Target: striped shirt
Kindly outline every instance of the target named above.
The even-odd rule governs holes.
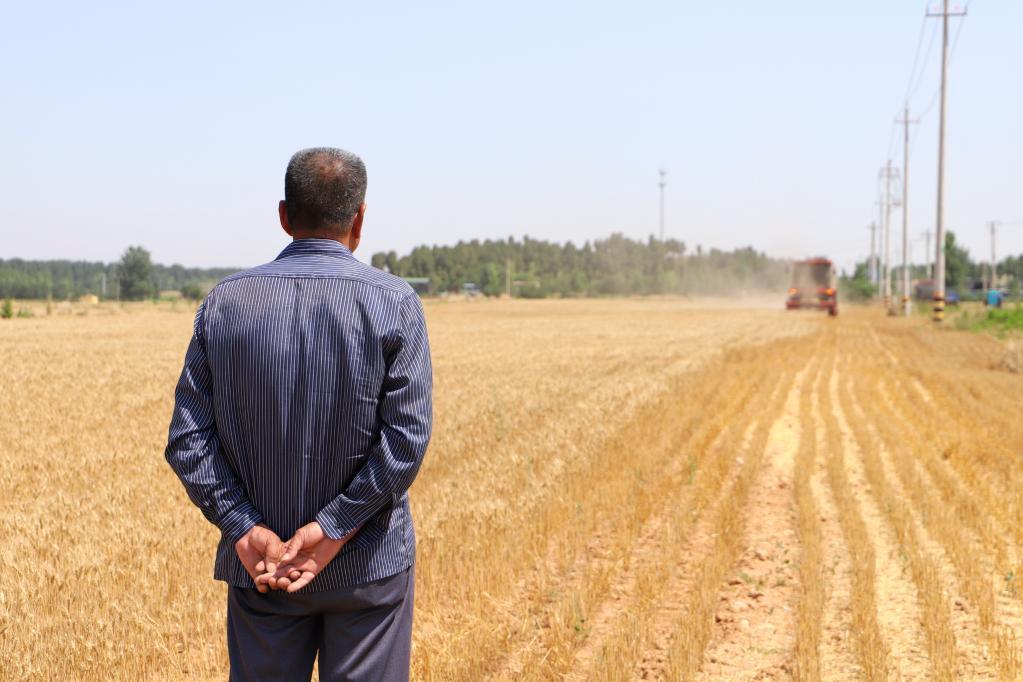
[[[177,389],[165,456],[195,505],[221,532],[213,576],[234,586],[255,587],[233,546],[256,523],[264,523],[286,541],[302,525],[317,519],[327,536],[337,540],[361,525],[361,529],[305,590],[318,591],[360,584],[400,573],[414,563],[415,539],[407,493],[426,452],[432,425],[432,370],[424,316],[419,298],[405,281],[358,262],[344,245],[328,239],[296,239],[271,263],[230,276],[218,284],[200,306]]]

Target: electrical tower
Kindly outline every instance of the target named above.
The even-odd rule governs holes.
[[[947,91],[947,73],[949,57],[948,33],[948,20],[950,16],[966,16],[966,10],[949,11],[949,0],[943,0],[941,12],[927,12],[927,17],[942,17],[942,51],[940,97],[937,194],[936,240],[935,263],[933,321],[942,322],[944,318],[945,296],[945,256],[944,252],[945,240],[944,209],[946,115]]]

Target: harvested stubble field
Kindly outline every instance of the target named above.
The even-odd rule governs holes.
[[[538,679],[1017,679],[1021,674],[1023,510],[1023,381],[999,367],[1004,347],[990,337],[932,329],[923,321],[886,320],[876,311],[847,309],[840,318],[667,301],[428,303],[436,375],[436,438],[411,496],[419,534],[414,675],[427,680]],[[223,679],[227,670],[223,631],[225,588],[210,579],[214,532],[189,503],[161,456],[174,385],[190,330],[191,312],[148,307],[97,309],[86,315],[0,323],[0,454],[0,525],[6,574],[0,584],[0,676],[14,678],[135,679]]]

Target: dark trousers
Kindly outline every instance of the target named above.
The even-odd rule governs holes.
[[[320,680],[407,681],[409,672],[414,593],[414,566],[397,575],[353,587],[320,592],[288,594],[274,591],[263,595],[254,589],[229,587],[227,629],[231,680],[262,681],[309,681],[317,654]]]

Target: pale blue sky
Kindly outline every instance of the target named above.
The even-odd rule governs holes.
[[[5,39],[0,44],[0,197],[5,208],[0,257],[116,259],[128,244],[143,244],[163,263],[246,266],[271,259],[286,241],[275,220],[285,164],[294,150],[313,145],[343,146],[363,156],[369,168],[369,210],[361,258],[388,248],[404,253],[417,244],[514,235],[580,242],[617,231],[642,239],[657,230],[657,168],[669,169],[667,234],[691,244],[727,248],[749,244],[778,256],[830,255],[846,266],[867,253],[878,169],[888,153],[892,119],[902,103],[926,4],[922,1],[803,2],[609,2],[268,3],[19,3],[0,10]],[[1002,251],[1023,252],[1023,40],[1023,3],[1008,0],[971,2],[950,73],[948,221],[976,255],[987,252],[985,220],[1003,219]],[[917,259],[924,253],[920,232],[933,226],[937,108],[920,125],[911,171],[911,226]],[[912,108],[923,110],[937,87],[937,41]]]

